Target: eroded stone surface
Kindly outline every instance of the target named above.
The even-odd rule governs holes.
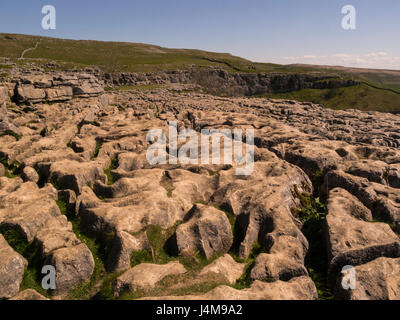
[[[27,289],[25,290],[20,292],[15,296],[9,299],[10,300],[49,300],[49,299],[40,294],[36,291],[32,289]]]
[[[298,277],[286,282],[280,280],[270,283],[255,280],[249,289],[238,290],[227,286],[220,286],[202,295],[174,296],[164,296],[159,298],[155,297],[154,298],[150,297],[146,299],[181,300],[315,300],[317,297],[317,292],[314,284],[310,278],[306,277]]]
[[[351,290],[344,290],[341,284],[344,275],[338,278],[336,289],[336,296],[338,299],[355,300],[400,300],[399,290],[400,288],[400,259],[387,258],[381,257],[365,264],[355,267],[356,281],[356,287]]]
[[[233,258],[228,254],[226,254],[221,257],[215,260],[215,261],[203,268],[199,274],[199,276],[205,276],[211,274],[215,274],[224,277],[228,283],[233,284],[242,276],[246,265],[245,263],[241,263],[235,262]]]
[[[134,267],[127,271],[115,280],[113,284],[114,294],[118,296],[125,292],[131,292],[137,290],[147,290],[153,288],[157,282],[170,275],[177,275],[185,273],[186,269],[180,263],[175,261],[172,261],[164,265],[148,264],[140,264]]]
[[[19,254],[12,249],[2,235],[0,233],[0,298],[9,298],[15,295],[19,291],[19,287],[23,277],[24,269],[27,265],[27,261]]]
[[[217,97],[195,92],[180,92],[161,89],[146,91],[115,91],[104,95],[101,82],[91,75],[67,73],[52,74],[21,74],[16,72],[14,87],[0,90],[0,101],[6,102],[0,112],[0,156],[9,171],[16,163],[23,174],[13,179],[5,177],[0,164],[0,226],[17,228],[28,242],[34,241],[41,251],[42,258],[56,264],[63,274],[57,278],[61,295],[67,294],[72,287],[89,279],[94,268],[91,251],[78,238],[68,220],[72,216],[98,239],[106,242],[104,263],[108,271],[130,270],[130,256],[133,251],[153,250],[146,236],[146,229],[154,224],[166,230],[180,224],[175,234],[185,234],[178,247],[189,247],[210,257],[215,253],[223,254],[231,250],[242,259],[247,259],[257,243],[261,250],[249,274],[253,286],[241,291],[222,286],[198,298],[316,299],[315,288],[305,266],[309,243],[301,231],[302,225],[296,214],[300,204],[299,195],[315,193],[328,203],[327,228],[331,276],[336,281],[343,263],[354,263],[358,268],[385,257],[398,257],[398,235],[390,229],[400,223],[400,119],[398,115],[352,110],[341,111],[325,109],[318,105],[292,101],[241,97],[235,98]],[[240,176],[236,174],[237,165],[188,163],[150,164],[145,155],[151,144],[146,137],[150,129],[161,129],[168,133],[168,122],[175,122],[178,129],[191,128],[200,137],[201,129],[254,129],[255,161],[252,175]],[[230,284],[239,277],[239,265],[229,262],[233,272],[226,274]],[[223,273],[225,263],[218,260],[203,269]],[[56,203],[58,198],[67,204],[69,217],[62,216]],[[207,212],[207,228],[202,228],[202,218],[191,214],[200,209]],[[28,104],[20,106],[9,100],[10,91]],[[200,232],[180,232],[188,226],[199,228]],[[233,233],[227,214],[235,221]]]
[[[377,222],[372,222],[369,210],[362,205],[358,200],[344,189],[336,188],[330,191],[328,203],[328,214],[326,218],[328,246],[328,254],[330,262],[329,270],[332,274],[336,274],[344,265],[356,265],[363,264],[382,256],[391,257],[400,257],[400,238],[393,232],[388,224]]]

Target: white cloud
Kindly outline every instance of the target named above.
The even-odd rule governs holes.
[[[326,55],[321,55],[321,56],[309,54],[297,57],[292,56],[284,57],[282,61],[275,60],[275,62],[288,63],[303,63],[308,64],[331,65],[339,65],[349,67],[374,68],[381,69],[400,69],[400,56],[392,56],[387,53],[383,51],[377,51],[379,52],[374,52],[358,54],[340,53],[333,54],[328,56]]]
[[[348,54],[338,53],[340,54],[335,54],[332,56],[339,58],[350,58],[351,56],[352,55]]]
[[[389,55],[385,52],[381,51],[382,52],[372,53],[367,54],[364,56],[371,57],[385,57]]]

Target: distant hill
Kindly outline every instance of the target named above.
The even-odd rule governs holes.
[[[360,81],[360,85],[346,88],[330,89],[311,89],[279,94],[268,94],[262,96],[274,98],[288,98],[319,103],[329,108],[342,109],[355,108],[363,110],[372,110],[396,112],[400,112],[400,71],[353,68],[349,68],[338,66],[322,66],[298,64],[290,65],[283,65],[268,63],[257,63],[226,53],[217,53],[199,50],[166,48],[154,45],[135,43],[61,39],[38,36],[0,33],[0,57],[9,57],[16,63],[22,65],[32,62],[45,65],[54,61],[61,69],[78,68],[84,68],[90,66],[98,66],[106,72],[149,72],[171,70],[182,70],[190,68],[202,68],[217,67],[233,73],[237,72],[246,73],[303,73],[316,72],[332,75],[342,79],[350,79]],[[5,70],[10,67],[0,63],[0,79]],[[24,61],[19,59],[24,51]]]

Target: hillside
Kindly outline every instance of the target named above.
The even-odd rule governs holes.
[[[232,74],[286,74],[291,75],[318,74],[320,78],[325,76],[343,81],[354,80],[361,84],[354,86],[335,88],[304,88],[300,85],[294,92],[291,88],[284,92],[263,94],[262,96],[272,98],[295,99],[301,101],[308,101],[321,104],[325,107],[336,109],[352,109],[400,112],[400,71],[392,70],[380,70],[310,65],[283,65],[268,63],[257,63],[226,53],[217,53],[198,50],[165,48],[153,45],[136,43],[60,39],[27,35],[13,34],[0,34],[0,57],[10,58],[18,66],[26,66],[32,63],[42,66],[44,70],[53,69],[83,69],[87,67],[99,68],[105,73],[125,73],[179,71],[191,69],[200,70],[207,70],[211,67],[223,70]],[[0,79],[7,76],[11,67],[9,64],[0,64]],[[257,90],[249,89],[242,92],[253,92],[257,94]],[[213,89],[210,93],[218,94],[217,90]],[[202,82],[210,82],[214,79],[203,80]],[[18,59],[23,53],[24,59]],[[211,84],[209,87],[219,87]]]
[[[253,64],[250,61],[224,53],[215,53],[198,50],[178,49],[170,49],[148,44],[117,42],[108,42],[85,40],[72,40],[51,38],[35,36],[14,34],[0,34],[0,56],[14,58],[19,58],[24,50],[33,47],[39,42],[38,48],[27,53],[23,58],[38,59],[38,63],[45,63],[49,61],[55,61],[63,63],[68,67],[72,65],[76,67],[99,66],[111,71],[142,72],[149,72],[153,71],[185,69],[192,65],[200,67],[207,67],[211,66],[224,67],[233,70],[244,70]]]

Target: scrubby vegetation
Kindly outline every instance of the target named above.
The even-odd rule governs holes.
[[[118,160],[115,156],[111,158],[110,166],[104,170],[105,175],[106,173],[107,179],[107,183],[108,185],[112,185],[114,182],[114,177],[111,172],[113,170],[117,169],[118,165]]]
[[[324,223],[327,213],[326,205],[320,202],[319,198],[315,198],[311,195],[307,193],[297,193],[301,203],[301,208],[295,214],[303,224],[302,232],[306,237],[309,243],[309,249],[305,260],[305,264],[309,272],[310,276],[313,280],[317,288],[319,300],[329,300],[333,299],[332,292],[328,284],[327,271],[327,251],[324,244]]]
[[[8,178],[15,178],[21,175],[23,168],[21,164],[17,161],[14,161],[10,163],[9,162],[5,157],[1,157],[3,158],[0,158],[0,163],[4,166],[5,170],[5,176]]]
[[[330,89],[305,89],[297,91],[277,94],[264,94],[260,96],[264,97],[278,99],[288,99],[306,102],[310,102],[320,104],[327,108],[336,109],[346,109],[373,110],[385,112],[398,112],[400,109],[400,93],[397,94],[389,90],[375,88],[361,83],[360,85],[342,88]]]

